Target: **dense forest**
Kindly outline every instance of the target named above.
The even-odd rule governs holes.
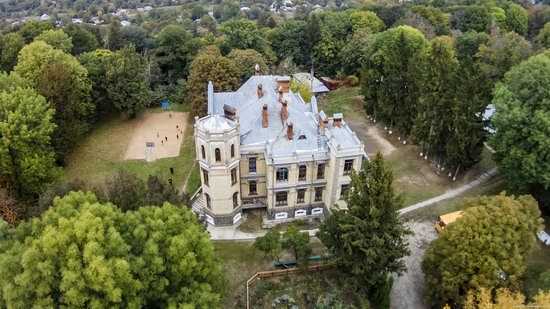
[[[549,158],[550,110],[548,91],[550,75],[550,6],[545,1],[535,4],[525,1],[498,0],[490,1],[477,0],[394,1],[318,1],[314,2],[221,1],[205,4],[199,2],[158,0],[154,1],[59,1],[8,1],[0,3],[0,117],[0,216],[14,228],[24,219],[39,216],[53,204],[54,197],[85,186],[79,183],[60,184],[58,180],[71,152],[104,116],[117,112],[134,118],[147,107],[160,105],[165,100],[190,106],[193,114],[201,116],[206,113],[206,84],[212,80],[216,91],[235,91],[254,71],[254,65],[259,64],[263,74],[288,74],[313,70],[316,76],[327,76],[350,86],[360,86],[366,114],[374,121],[382,121],[405,143],[420,145],[421,155],[437,160],[440,170],[455,176],[480,161],[484,143],[495,149],[494,158],[506,178],[509,192],[516,194],[532,194],[546,212],[550,211],[550,162]],[[125,231],[127,224],[138,217],[148,215],[165,216],[148,207],[131,215],[123,212],[143,206],[186,203],[175,190],[157,178],[141,184],[142,198],[137,200],[122,189],[126,184],[139,182],[131,175],[121,175],[103,188],[95,188],[96,195],[77,194],[55,201],[58,205],[85,205],[93,212],[108,211],[123,232],[121,242],[137,244],[140,238]],[[56,214],[57,210],[42,221],[62,230],[52,217],[65,216],[74,225],[81,214]],[[166,205],[162,208],[186,223],[190,218]],[[219,269],[215,269],[215,280],[208,286],[218,292],[220,288]],[[116,199],[120,208],[103,210],[100,206]],[[37,221],[26,225],[45,233],[44,225]],[[136,304],[156,300],[145,295]],[[170,304],[175,301],[168,294],[161,302]],[[128,248],[122,255],[140,255]],[[487,110],[494,110],[491,120],[485,117]],[[124,282],[133,288],[137,282]],[[162,194],[152,199],[159,188]]]

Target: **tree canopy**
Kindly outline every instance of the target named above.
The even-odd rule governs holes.
[[[220,295],[224,281],[221,266],[208,235],[197,222],[194,214],[183,208],[178,208],[167,203],[160,207],[144,207],[134,212],[122,212],[111,203],[101,204],[92,193],[74,192],[62,198],[56,198],[53,206],[39,217],[19,225],[15,231],[4,240],[5,228],[0,226],[0,247],[7,247],[0,254],[0,298],[8,307],[81,307],[85,306],[96,307],[196,307],[214,308],[220,306]]]
[[[36,41],[44,41],[49,45],[66,53],[71,53],[72,49],[73,49],[73,45],[71,37],[61,30],[46,30],[34,39]]]
[[[55,155],[51,146],[51,135],[55,128],[53,121],[54,110],[50,109],[44,97],[39,95],[35,91],[28,87],[26,82],[14,74],[10,75],[0,72],[0,178],[5,178],[9,192],[17,197],[31,197],[36,196],[52,182],[58,175],[58,169],[55,165]]]
[[[496,152],[495,158],[502,173],[506,176],[507,184],[514,193],[533,193],[544,206],[549,207],[550,203],[550,163],[548,159],[550,128],[550,95],[547,90],[550,83],[550,57],[546,55],[539,55],[530,58],[515,67],[507,73],[503,82],[497,84],[494,93],[494,102],[496,111],[491,120],[497,130],[490,142]]]
[[[446,227],[445,231],[429,246],[422,263],[422,268],[426,276],[426,290],[431,306],[442,307],[447,303],[459,307],[465,300],[467,291],[485,288],[497,288],[501,287],[515,290],[519,289],[521,277],[527,264],[527,258],[536,244],[535,234],[542,226],[542,221],[537,203],[531,196],[508,196],[502,194],[495,196],[489,196],[467,201],[467,208],[459,219]]]

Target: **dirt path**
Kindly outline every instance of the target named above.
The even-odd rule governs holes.
[[[401,209],[399,211],[401,215],[421,208],[426,207],[444,200],[455,197],[470,189],[474,188],[498,174],[497,168],[494,168],[482,174],[472,181],[462,186],[452,190],[445,192],[445,193],[430,199],[421,202]]]
[[[359,139],[364,143],[366,152],[369,156],[374,154],[380,152],[385,155],[389,155],[396,149],[391,143],[381,136],[379,131],[376,127],[372,125],[368,125],[364,119],[360,119],[352,117],[346,120],[351,129],[355,131]]]
[[[399,277],[394,276],[394,281],[390,295],[391,301],[391,308],[396,309],[418,309],[427,308],[423,297],[424,275],[421,269],[421,264],[425,250],[428,248],[429,243],[437,238],[437,234],[431,221],[410,221],[405,223],[414,234],[407,237],[411,254],[404,259],[407,269],[406,273]]]
[[[140,121],[134,131],[127,148],[124,157],[125,160],[132,159],[146,159],[150,162],[160,158],[175,157],[179,155],[181,144],[184,138],[184,131],[187,126],[188,116],[189,113],[171,113],[171,117],[166,113],[144,113],[137,118]],[[145,142],[154,142],[154,147],[151,153],[146,154]]]

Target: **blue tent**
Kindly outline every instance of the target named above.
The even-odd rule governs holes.
[[[169,109],[170,107],[170,105],[168,101],[163,101],[161,105],[163,109]]]

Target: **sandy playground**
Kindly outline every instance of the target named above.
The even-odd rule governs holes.
[[[124,160],[133,159],[145,159],[148,161],[153,161],[160,158],[175,157],[179,155],[181,144],[184,137],[184,131],[187,126],[189,113],[176,113],[172,112],[170,117],[167,111],[162,113],[144,113],[138,117],[139,124],[136,126],[124,156]],[[153,142],[154,146],[151,153],[147,153],[146,142]]]

